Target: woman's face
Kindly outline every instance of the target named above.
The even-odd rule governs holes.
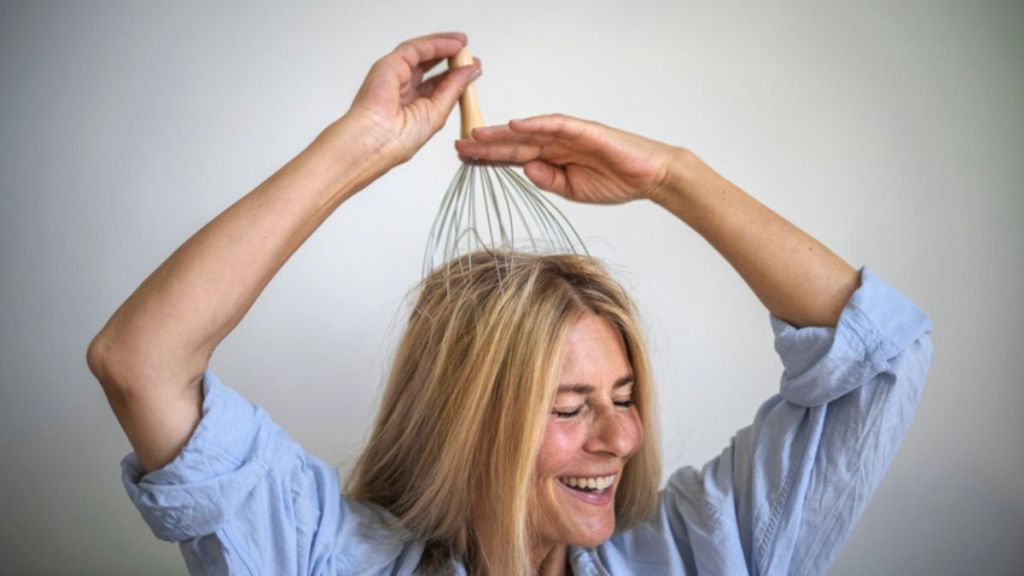
[[[555,399],[546,426],[537,464],[537,492],[539,509],[535,516],[538,535],[543,543],[593,546],[606,540],[613,534],[615,523],[614,502],[623,467],[642,444],[643,432],[638,413],[632,402],[633,376],[623,340],[618,332],[608,321],[597,315],[590,314],[581,318],[571,329],[567,337],[565,354]]]

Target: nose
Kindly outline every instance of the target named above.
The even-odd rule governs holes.
[[[618,410],[614,407],[606,407],[594,411],[587,439],[583,446],[585,451],[596,454],[604,454],[619,457],[627,457],[637,450],[642,439],[642,429],[635,411],[624,411]]]

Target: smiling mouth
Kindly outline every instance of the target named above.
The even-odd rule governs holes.
[[[612,475],[597,477],[580,477],[570,476],[558,478],[559,482],[571,489],[581,492],[595,495],[604,493],[615,483],[616,475]]]

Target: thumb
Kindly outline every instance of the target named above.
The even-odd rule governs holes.
[[[474,64],[460,67],[448,72],[445,77],[435,88],[429,98],[436,107],[443,111],[442,118],[447,118],[456,103],[468,85],[479,77],[482,72],[480,61],[474,58]]]
[[[540,160],[533,160],[523,165],[523,172],[534,184],[540,188],[560,195],[568,198],[568,181],[564,169]]]

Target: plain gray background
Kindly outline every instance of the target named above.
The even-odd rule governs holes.
[[[448,29],[465,31],[486,72],[477,84],[485,117],[491,124],[537,113],[564,112],[691,148],[728,178],[859,266],[866,265],[916,302],[934,321],[935,360],[917,418],[889,473],[830,574],[1021,574],[1019,547],[1024,528],[1024,478],[1021,308],[1024,157],[1024,8],[1020,2],[860,2],[842,6],[715,2],[402,2],[222,3],[24,2],[0,7],[0,258],[0,383],[0,518],[0,573],[177,574],[185,571],[176,546],[154,539],[122,490],[118,462],[130,448],[83,360],[88,342],[115,309],[157,265],[198,228],[289,160],[346,109],[370,64],[407,37]],[[310,451],[346,470],[364,440],[402,321],[403,296],[418,281],[429,223],[459,163],[451,146],[459,124],[454,118],[420,153],[342,206],[289,261],[212,359],[223,380],[262,406]],[[594,252],[607,261],[641,306],[661,388],[666,469],[711,459],[777,388],[781,365],[774,353],[767,313],[733,270],[697,235],[652,204],[600,208],[558,201]]]

